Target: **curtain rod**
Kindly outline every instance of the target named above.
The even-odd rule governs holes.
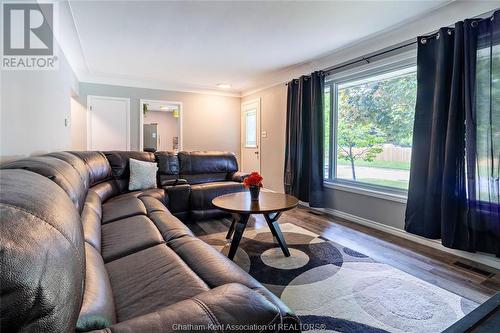
[[[334,71],[362,62],[370,63],[370,59],[401,49],[405,48],[412,45],[414,45],[418,42],[415,39],[414,41],[408,42],[404,44],[372,54],[364,56],[352,61],[338,65],[328,67],[320,71],[321,72],[326,75]],[[304,75],[306,79],[311,75]],[[284,84],[288,86],[288,82]],[[298,79],[294,79],[294,81]]]
[[[399,45],[395,47],[369,55],[363,56],[355,60],[349,62],[329,67],[319,71],[326,75],[327,75],[331,72],[362,62],[370,63],[370,59],[404,48],[413,45],[417,43],[415,39],[414,41],[408,42],[402,45]],[[303,75],[306,79],[311,75]],[[288,82],[284,84],[288,86]],[[298,80],[295,79],[291,81]]]
[[[324,74],[328,74],[334,71],[357,64],[358,63],[363,62],[370,63],[370,59],[392,52],[417,44],[418,41],[416,37],[413,41],[402,42],[405,44],[400,45],[375,53],[368,55],[362,56],[355,60],[345,63],[325,68],[326,69],[321,70]],[[487,13],[488,16],[484,17],[480,17],[473,18],[473,23],[477,23],[488,19],[493,20],[495,14],[497,10],[494,10]],[[425,36],[425,39],[433,38],[439,36],[439,30],[438,30]],[[454,26],[449,26],[448,29],[454,29]],[[480,16],[485,15],[484,13]],[[288,83],[285,84],[288,85]]]
[[[369,55],[365,56],[363,56],[355,60],[339,65],[329,67],[322,70],[323,72],[327,73],[353,65],[362,62],[370,63],[370,59],[401,49],[408,47],[417,43],[416,39],[415,41],[408,42],[402,45],[397,46],[386,50]]]

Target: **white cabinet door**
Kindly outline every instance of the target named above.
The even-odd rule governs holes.
[[[260,100],[254,100],[242,104],[241,113],[241,170],[245,172],[251,172],[256,171],[260,173]]]
[[[89,96],[88,101],[87,148],[90,150],[130,150],[130,100],[127,98],[119,98],[99,96]]]

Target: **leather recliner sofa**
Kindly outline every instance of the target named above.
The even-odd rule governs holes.
[[[156,162],[158,166],[157,181],[159,187],[166,189],[171,199],[168,205],[170,212],[175,216],[183,220],[196,220],[219,217],[228,214],[214,208],[211,200],[220,195],[237,192],[245,190],[242,183],[247,174],[238,171],[238,164],[235,155],[230,152],[206,151],[196,151],[190,152],[182,151],[177,154],[170,152],[154,152],[156,153],[115,151],[104,153],[110,163],[116,180],[128,185],[128,162],[130,158],[151,162]]]
[[[187,227],[166,208],[176,193],[162,188],[130,192],[126,191],[127,163],[121,163],[99,152],[60,152],[36,157],[32,157],[0,165],[0,212],[1,216],[0,249],[1,279],[0,326],[5,332],[26,331],[56,332],[87,331],[120,333],[125,332],[221,331],[265,331],[298,330],[299,320],[286,305],[257,281],[212,247],[195,237]],[[193,175],[205,170],[191,161],[191,167],[179,168],[178,176],[173,172],[172,181],[183,176],[193,185]],[[129,153],[129,156],[143,157],[143,153]],[[211,181],[215,176],[202,178]]]

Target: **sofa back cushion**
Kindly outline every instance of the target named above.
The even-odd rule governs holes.
[[[48,156],[56,158],[64,161],[71,165],[77,172],[81,178],[85,188],[88,189],[90,185],[90,176],[89,169],[83,160],[76,156],[68,152],[52,152],[43,156]]]
[[[1,275],[0,286],[2,298],[0,305],[2,331],[9,332],[20,331],[67,332],[74,331],[75,326],[82,301],[85,267],[84,245],[79,214],[74,204],[62,188],[46,177],[31,171],[17,169],[15,170],[0,170],[0,251],[1,255],[0,266]]]
[[[86,165],[88,169],[89,173],[89,187],[90,187],[99,183],[107,180],[111,178],[111,168],[109,163],[105,156],[101,152],[93,151],[72,151],[70,153],[80,158]]]
[[[171,151],[155,151],[156,162],[158,163],[158,174],[157,172],[159,186],[166,186],[171,184],[171,181],[179,178],[179,163],[177,154]]]
[[[155,155],[149,152],[133,151],[110,151],[104,153],[111,167],[113,177],[118,180],[124,180],[129,181],[130,173],[129,160],[130,158],[141,161],[150,162],[155,162]]]
[[[223,181],[228,179],[228,175],[239,170],[236,157],[232,152],[206,151],[197,151],[187,152],[183,151],[178,153],[179,165],[179,177],[187,180],[191,184],[195,184],[209,182]]]
[[[73,166],[62,160],[51,156],[36,156],[5,163],[1,164],[1,169],[22,169],[34,172],[50,179],[63,189],[71,199],[79,212],[81,212],[86,195],[87,189],[80,175]]]

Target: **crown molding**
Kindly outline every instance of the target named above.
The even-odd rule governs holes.
[[[109,85],[135,88],[159,90],[172,92],[200,94],[227,97],[232,97],[241,98],[241,93],[239,92],[220,91],[189,86],[178,85],[174,83],[158,82],[147,80],[141,80],[129,78],[117,78],[102,76],[86,75],[78,80],[82,83]]]

